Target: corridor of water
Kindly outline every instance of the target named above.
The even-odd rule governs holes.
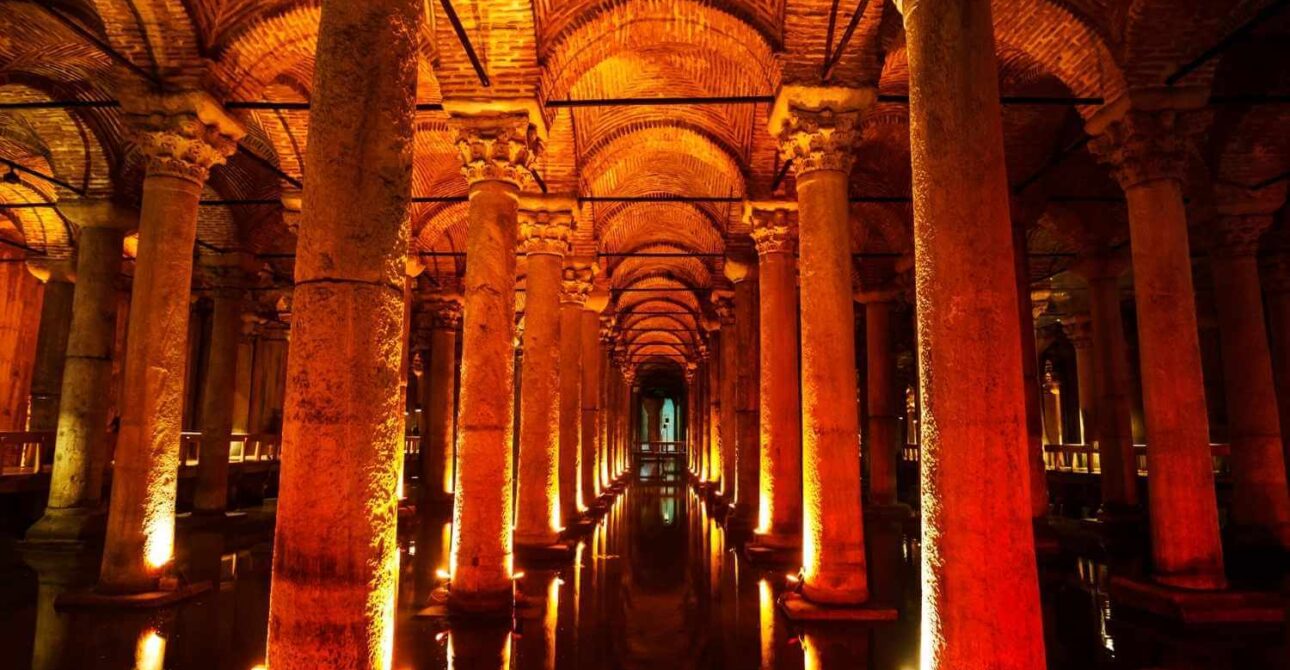
[[[633,668],[697,669],[910,670],[918,669],[919,553],[916,526],[869,523],[867,538],[873,599],[899,609],[899,621],[881,625],[793,625],[776,610],[775,598],[792,584],[786,570],[752,567],[694,492],[680,480],[631,484],[577,548],[573,565],[559,570],[530,569],[517,581],[523,604],[512,622],[462,624],[419,614],[438,597],[451,530],[447,517],[404,517],[394,669],[519,670]],[[11,544],[0,550],[0,667],[50,670],[66,668],[211,669],[252,670],[263,663],[269,591],[272,507],[241,515],[220,533],[182,526],[180,568],[187,579],[216,581],[218,588],[176,608],[144,611],[56,610],[52,603],[58,594],[92,582],[95,567],[60,557],[23,552]],[[1228,670],[1286,667],[1287,647],[1278,630],[1252,631],[1243,635],[1178,631],[1115,611],[1100,587],[1107,568],[1089,560],[1070,560],[1041,571],[1050,667],[1063,670],[1149,668]]]

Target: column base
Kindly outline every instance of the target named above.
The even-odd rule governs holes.
[[[504,590],[484,592],[463,593],[450,589],[446,605],[446,615],[453,618],[458,617],[478,619],[510,619],[514,614],[516,600],[513,587]]]
[[[1157,583],[1122,577],[1113,577],[1110,582],[1109,592],[1113,602],[1129,608],[1144,611],[1188,625],[1254,623],[1280,623],[1285,621],[1286,607],[1279,593],[1267,592],[1221,590],[1213,591],[1197,591],[1171,587]]]
[[[139,593],[106,593],[94,590],[64,593],[55,598],[55,606],[60,609],[67,608],[124,609],[146,609],[170,606],[196,597],[210,590],[212,586],[210,582],[197,582],[180,585],[175,579],[163,580],[158,590]]]
[[[23,541],[24,545],[32,546],[45,545],[60,545],[70,549],[84,546],[101,544],[105,538],[107,517],[106,513],[97,509],[72,508],[72,509],[47,510],[41,518],[27,530]]]
[[[803,622],[891,622],[896,620],[898,616],[897,610],[893,608],[877,606],[866,603],[857,605],[837,606],[813,603],[801,594],[795,593],[785,593],[779,600],[779,607],[790,621]]]
[[[752,563],[759,566],[796,567],[801,565],[802,560],[800,535],[755,534],[752,540],[745,545],[743,550],[745,557]]]
[[[521,543],[517,540],[514,548],[516,561],[525,568],[556,566],[572,561],[575,553],[575,544],[555,541],[541,544]]]

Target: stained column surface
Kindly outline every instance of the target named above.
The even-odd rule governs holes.
[[[421,475],[427,502],[442,502],[452,499],[454,487],[455,456],[454,433],[457,365],[456,356],[456,339],[461,320],[462,307],[460,296],[437,296],[426,304],[429,333],[428,363],[423,370],[423,387],[419,389],[422,405]]]
[[[560,502],[564,524],[569,526],[576,522],[587,501],[582,495],[580,474],[581,454],[581,350],[581,314],[591,287],[589,268],[571,263],[563,269],[560,312],[560,385],[559,396],[560,418],[560,458],[559,462]]]
[[[896,504],[896,476],[900,429],[898,413],[898,401],[895,389],[895,357],[891,344],[891,300],[887,295],[865,301],[866,352],[867,360],[867,400],[870,455],[869,469],[870,477],[869,501],[874,506],[890,506]]]
[[[1124,264],[1109,258],[1090,257],[1076,267],[1076,271],[1084,276],[1089,286],[1090,321],[1092,340],[1093,373],[1092,378],[1096,408],[1093,426],[1086,425],[1098,450],[1101,470],[1101,506],[1098,517],[1108,520],[1131,513],[1138,507],[1137,470],[1133,449],[1129,365],[1121,309],[1118,277]]]
[[[1148,486],[1153,579],[1163,585],[1195,589],[1216,589],[1226,586],[1217,508],[1186,219],[1180,180],[1186,161],[1185,141],[1175,105],[1191,102],[1172,97],[1142,109],[1133,109],[1133,96],[1105,108],[1089,121],[1088,130],[1096,136],[1089,148],[1112,166],[1113,173],[1124,189],[1127,199],[1147,444]]]
[[[759,506],[760,442],[758,417],[759,407],[759,368],[758,280],[755,266],[751,266],[744,277],[735,283],[736,334],[738,345],[736,356],[737,379],[736,384],[736,409],[737,441],[736,460],[737,482],[734,514],[736,522],[750,528],[756,526]]]
[[[267,666],[279,669],[334,667],[388,668],[391,662],[398,560],[396,534],[399,478],[402,471],[405,398],[402,394],[406,268],[416,72],[415,43],[422,7],[414,0],[355,3],[327,0],[322,7],[306,157],[307,174],[295,268],[291,349],[288,353],[281,478],[271,585]],[[354,95],[354,82],[363,82],[363,95]]]
[[[232,266],[202,268],[213,284],[213,310],[208,361],[203,379],[202,404],[200,417],[201,433],[194,500],[194,512],[200,514],[222,514],[228,506],[229,451],[233,425],[233,404],[239,342],[241,336],[243,295],[238,259],[226,259]]]
[[[465,276],[461,384],[459,404],[457,461],[450,607],[462,611],[485,612],[509,611],[513,605],[512,571],[514,383],[515,290],[518,195],[521,186],[532,180],[527,168],[537,147],[534,128],[525,113],[470,111],[452,116],[470,190]]]
[[[1259,236],[1272,224],[1272,215],[1251,214],[1224,216],[1217,231],[1221,239],[1210,254],[1215,302],[1219,322],[1225,396],[1227,402],[1232,480],[1231,522],[1245,540],[1253,544],[1290,548],[1290,501],[1288,497],[1281,429],[1256,256]]]
[[[852,231],[848,220],[847,183],[858,139],[859,110],[873,101],[872,92],[849,89],[786,89],[781,92],[771,119],[771,132],[780,138],[782,155],[793,159],[801,225],[799,236],[801,280],[800,296],[803,463],[803,595],[811,601],[830,604],[859,604],[868,598],[861,501],[853,300],[852,295]]]
[[[599,344],[599,313],[607,300],[601,296],[586,302],[580,318],[580,355],[582,372],[581,381],[581,458],[580,462],[581,494],[584,505],[589,505],[599,497],[601,491],[598,474],[600,441],[599,437],[601,356]]]
[[[115,392],[111,387],[117,312],[117,287],[123,252],[124,229],[137,223],[137,213],[117,208],[105,201],[72,201],[59,205],[63,214],[80,226],[76,272],[77,279],[63,373],[58,426],[48,502],[44,515],[26,534],[28,541],[79,540],[101,533],[103,473],[106,458],[108,405]]]
[[[563,259],[568,250],[571,232],[569,208],[561,212],[526,202],[521,210],[519,228],[520,250],[527,258],[525,284],[525,326],[522,343],[524,354],[521,383],[518,500],[515,534],[516,544],[539,546],[554,543],[562,526],[559,491],[560,369],[560,289]]]
[[[204,94],[192,93],[164,99],[148,93],[123,91],[122,105],[147,160],[139,225],[138,248],[133,279],[121,397],[120,426],[113,464],[113,480],[99,590],[124,593],[152,591],[173,554],[175,504],[187,352],[192,266],[200,195],[210,168],[230,155],[243,130]]]
[[[991,15],[988,6],[969,0],[905,0],[903,8],[909,54],[917,328],[922,408],[921,476],[923,508],[921,663],[924,668],[1034,669],[1046,666],[1029,498],[1018,297]]]
[[[795,203],[775,203],[761,208],[754,204],[747,211],[753,226],[753,237],[759,256],[759,407],[760,443],[757,542],[771,546],[799,545],[802,519],[800,382],[798,364],[797,294],[795,257],[797,230],[796,207]]]
[[[77,261],[69,258],[56,261],[28,261],[28,265],[44,284],[44,297],[42,303],[32,371],[28,429],[37,432],[55,431],[57,427],[65,358],[73,319],[73,307]]]

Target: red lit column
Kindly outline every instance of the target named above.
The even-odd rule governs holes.
[[[732,524],[750,529],[756,526],[759,506],[760,446],[759,423],[759,378],[758,285],[757,264],[751,257],[752,250],[748,250],[748,261],[736,260],[727,255],[724,271],[735,287],[734,303],[736,343],[735,362],[736,374],[735,401],[736,441],[735,456],[736,484]]]
[[[1062,326],[1075,351],[1077,384],[1080,415],[1080,438],[1082,444],[1091,444],[1090,438],[1096,419],[1091,323],[1088,314],[1081,314],[1069,319],[1063,319]]]
[[[421,475],[427,502],[451,501],[454,489],[455,467],[455,413],[457,366],[457,338],[462,316],[462,298],[456,293],[435,294],[423,303],[423,323],[428,332],[427,360],[423,360],[423,383],[420,389],[422,414]]]
[[[1290,255],[1282,249],[1265,257],[1261,272],[1271,339],[1270,344],[1278,399],[1279,417],[1282,426],[1290,424]],[[1290,442],[1283,433],[1283,458],[1290,467]]]
[[[801,459],[801,409],[798,358],[796,242],[797,238],[797,204],[788,202],[750,203],[744,210],[752,225],[752,235],[758,254],[760,328],[759,407],[760,441],[759,476],[758,543],[776,547],[800,545],[802,516]]]
[[[896,479],[900,437],[899,411],[901,404],[895,386],[896,362],[891,343],[891,311],[896,295],[894,291],[868,293],[861,296],[865,311],[867,375],[867,393],[869,460],[869,501],[871,508],[895,506],[897,502]]]
[[[1095,137],[1089,148],[1110,165],[1127,197],[1147,442],[1149,509],[1154,581],[1169,586],[1193,589],[1220,589],[1226,585],[1219,527],[1185,210],[1180,183],[1186,164],[1186,142],[1180,117],[1183,111],[1203,104],[1205,96],[1189,89],[1175,93],[1159,92],[1133,93],[1109,103],[1089,120],[1087,130]]]
[[[559,464],[560,501],[564,524],[569,527],[578,520],[585,505],[581,492],[580,468],[581,458],[581,314],[591,289],[591,268],[583,264],[566,263],[562,277],[560,315],[560,456]]]
[[[562,526],[559,489],[560,388],[560,289],[563,261],[570,243],[573,201],[550,198],[527,198],[520,204],[519,225],[520,252],[526,256],[524,354],[521,380],[518,503],[516,516],[515,543],[528,546],[541,546],[554,544]]]
[[[1096,408],[1092,425],[1086,425],[1098,450],[1101,470],[1101,507],[1098,514],[1105,522],[1136,515],[1138,506],[1137,469],[1133,449],[1130,389],[1130,371],[1121,310],[1119,280],[1126,263],[1114,257],[1093,255],[1082,260],[1071,269],[1084,277],[1089,286],[1090,323],[1092,336],[1093,382]]]
[[[803,429],[803,595],[813,602],[838,605],[859,604],[868,599],[861,493],[852,281],[852,233],[848,218],[848,181],[859,136],[860,111],[874,101],[873,90],[786,87],[780,93],[770,120],[771,134],[779,138],[782,156],[793,161],[800,219],[802,425]]]
[[[1210,253],[1215,303],[1218,315],[1225,395],[1227,403],[1232,481],[1231,522],[1242,540],[1257,546],[1275,546],[1290,550],[1290,508],[1279,415],[1260,286],[1257,256],[1259,236],[1272,224],[1272,213],[1282,204],[1278,201],[1263,209],[1252,203],[1220,203],[1221,218],[1216,226],[1216,244]]]
[[[123,377],[119,435],[114,457],[111,497],[99,589],[117,594],[154,591],[163,570],[173,557],[174,521],[188,337],[189,302],[199,199],[211,166],[223,163],[244,131],[205,94],[194,92],[170,96],[130,91],[121,97],[124,111],[147,162],[140,215],[138,248],[133,279]]]
[[[1025,215],[1023,205],[1013,208],[1012,235],[1013,255],[1016,271],[1018,330],[1022,356],[1021,360],[1026,426],[1026,463],[1029,479],[1030,514],[1036,523],[1042,522],[1048,513],[1047,475],[1043,457],[1045,415],[1043,411],[1044,384],[1039,370],[1035,336],[1035,319],[1042,309],[1037,309],[1032,301],[1026,231],[1019,218]]]
[[[901,4],[908,45],[915,260],[916,312],[922,410],[921,483],[923,519],[921,662],[925,669],[982,668],[1028,670],[1046,667],[1026,461],[1027,449],[1018,286],[1005,161],[991,13],[988,4],[966,0],[904,0]]]
[[[422,6],[414,0],[349,3],[323,2],[305,160],[306,180],[297,250],[283,414],[282,469],[273,558],[266,665],[276,670],[319,667],[388,668],[392,660],[398,565],[397,521],[398,489],[404,458],[406,287],[416,69],[412,65]],[[353,95],[353,83],[363,81],[365,95]]]
[[[507,611],[513,607],[512,502],[512,455],[514,384],[515,283],[518,199],[520,188],[533,180],[528,167],[540,146],[530,116],[521,112],[479,112],[475,105],[462,103],[470,112],[452,116],[467,180],[470,185],[458,432],[450,607],[467,612]]]
[[[60,212],[80,227],[76,270],[77,278],[63,372],[58,427],[48,503],[43,516],[26,534],[27,541],[75,541],[103,533],[101,503],[104,465],[106,461],[108,405],[114,395],[111,383],[117,321],[117,293],[125,230],[138,224],[137,212],[119,208],[104,200],[60,202]]]
[[[737,486],[736,472],[737,458],[737,382],[738,340],[735,322],[734,291],[718,290],[710,294],[721,326],[718,332],[720,342],[717,365],[718,429],[721,448],[719,461],[714,466],[718,471],[721,484],[717,492],[729,503],[735,498]]]

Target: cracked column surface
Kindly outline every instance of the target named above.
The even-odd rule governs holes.
[[[467,181],[470,185],[465,280],[454,524],[449,607],[464,612],[508,612],[513,606],[512,568],[513,480],[515,288],[518,198],[522,186],[532,181],[529,165],[540,147],[536,129],[527,113],[455,104],[450,110]]]
[[[910,107],[913,180],[916,306],[922,410],[922,569],[921,662],[925,668],[948,669],[981,667],[1022,670],[1046,667],[1030,500],[1019,299],[990,7],[968,0],[904,0],[904,22],[910,41],[911,94]]]
[[[1125,191],[1128,210],[1145,421],[1147,430],[1148,499],[1152,553],[1152,579],[1167,586],[1194,589],[1219,589],[1226,586],[1212,461],[1186,217],[1181,182],[1187,160],[1187,111],[1204,104],[1205,95],[1190,88],[1173,91],[1133,91],[1106,105],[1088,120],[1086,128],[1094,137],[1089,149],[1112,168],[1112,173]]]
[[[770,121],[771,134],[779,138],[782,156],[793,159],[800,221],[799,246],[801,277],[800,299],[803,467],[803,596],[814,602],[833,605],[856,605],[869,598],[864,544],[859,451],[851,249],[852,230],[848,219],[847,185],[859,136],[859,112],[874,101],[874,91],[860,89],[784,87],[778,96]]]
[[[746,210],[754,228],[752,234],[759,256],[760,361],[759,400],[760,451],[758,542],[770,546],[799,545],[802,521],[800,381],[798,365],[797,290],[796,252],[797,224],[796,203],[778,202],[759,206],[754,203]]]
[[[107,593],[132,593],[152,591],[173,557],[175,512],[188,335],[193,258],[200,195],[212,166],[225,162],[244,130],[203,92],[157,94],[146,91],[122,91],[123,112],[146,161],[135,270],[133,278],[123,375],[119,434],[115,452],[106,539],[98,588]]]
[[[388,668],[392,660],[398,560],[396,532],[399,482],[404,446],[403,344],[416,73],[415,43],[423,6],[415,0],[382,0],[360,3],[326,0],[322,7],[306,157],[306,175],[295,274],[282,441],[282,467],[271,584],[267,665],[277,670],[301,668]]]
[[[542,546],[554,544],[561,528],[559,474],[560,452],[560,298],[563,260],[570,246],[573,200],[527,198],[521,204],[519,219],[519,249],[526,257],[525,296],[525,325],[522,343],[524,354],[521,378],[518,502],[514,542],[521,545]]]
[[[102,534],[104,519],[101,504],[104,466],[106,461],[108,405],[114,395],[111,383],[117,321],[118,287],[125,231],[138,224],[137,212],[113,205],[107,200],[75,200],[60,202],[60,212],[80,227],[76,272],[77,278],[63,373],[56,442],[48,502],[44,515],[25,535],[29,541],[78,541]]]

